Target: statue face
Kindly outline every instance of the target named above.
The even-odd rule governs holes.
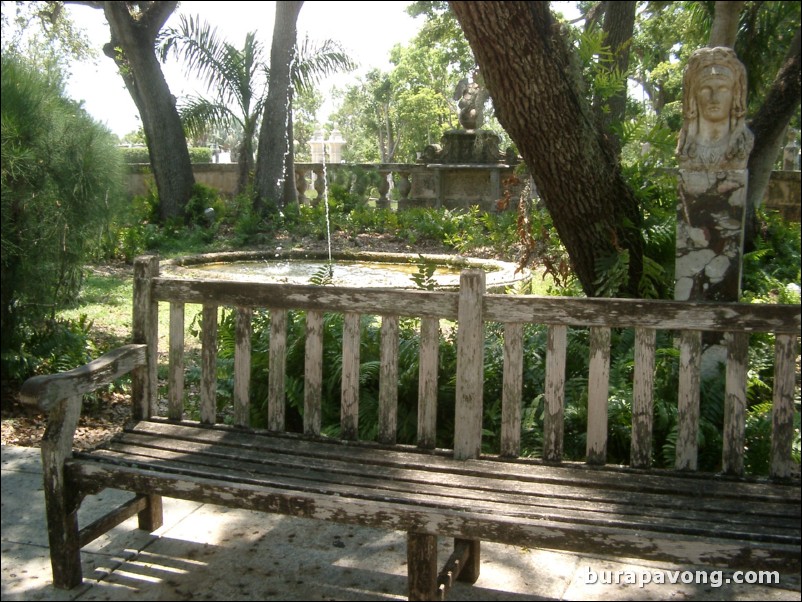
[[[712,66],[703,71],[696,93],[696,101],[699,107],[699,112],[703,120],[713,123],[717,123],[728,120],[732,109],[734,81],[730,69],[719,66]]]
[[[733,102],[733,87],[732,82],[724,78],[713,78],[705,80],[697,91],[697,101],[701,116],[704,120],[715,123],[724,121],[728,119],[730,114]]]

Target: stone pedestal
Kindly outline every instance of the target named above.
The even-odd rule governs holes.
[[[418,162],[432,164],[479,164],[484,165],[501,163],[503,159],[499,149],[500,138],[494,132],[483,130],[450,130],[443,135],[440,145],[431,145],[425,148]]]
[[[738,302],[741,292],[743,239],[748,172],[744,170],[716,171],[696,171],[680,169],[679,174],[675,282],[675,301],[692,301]],[[726,341],[718,333],[704,333],[701,372],[705,378],[714,375],[720,364],[726,361]]]
[[[680,169],[679,173],[675,284],[675,299],[682,301],[701,301],[738,302],[741,291],[742,263],[747,176],[747,170],[711,171],[693,171]]]
[[[429,164],[412,170],[412,179],[409,200],[404,206],[434,206],[438,208],[457,209],[467,209],[475,205],[484,211],[492,212],[497,211],[497,201],[503,197],[503,181],[514,173],[514,168],[504,164],[483,165],[479,164]]]

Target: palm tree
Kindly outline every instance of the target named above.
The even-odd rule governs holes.
[[[248,32],[243,48],[239,49],[219,37],[217,30],[197,17],[182,16],[178,27],[165,30],[161,42],[161,55],[164,60],[171,50],[185,60],[187,72],[195,72],[205,83],[207,90],[214,91],[215,98],[189,96],[180,107],[180,114],[187,133],[197,137],[202,136],[211,129],[241,129],[242,135],[238,157],[239,171],[237,192],[241,192],[247,185],[253,166],[253,139],[257,123],[262,110],[266,79],[264,75],[263,46],[256,37],[256,32]]]
[[[181,105],[180,112],[185,128],[190,135],[201,136],[213,129],[241,129],[242,135],[238,156],[239,171],[237,191],[242,192],[249,184],[254,165],[254,138],[265,101],[269,70],[264,59],[264,48],[257,38],[255,31],[247,33],[242,50],[219,38],[217,30],[199,18],[181,16],[179,26],[165,30],[161,40],[161,57],[166,58],[172,50],[185,61],[187,72],[193,72],[203,80],[208,90],[214,93],[214,98],[190,96]],[[306,39],[300,50],[293,71],[293,85],[309,89],[322,78],[338,70],[354,69],[354,63],[336,42],[328,40],[317,46]]]

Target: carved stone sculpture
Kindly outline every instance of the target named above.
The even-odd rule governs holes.
[[[484,104],[488,97],[487,91],[482,88],[478,82],[478,72],[474,72],[472,81],[464,77],[457,85],[454,95],[454,100],[458,101],[458,106],[459,110],[458,114],[459,122],[465,130],[472,131],[481,128],[483,121],[483,110]]]
[[[745,125],[747,89],[745,68],[732,49],[724,47],[698,49],[690,58],[684,74],[683,116],[684,120],[677,149],[678,164],[681,169],[708,171],[745,169],[754,141],[753,135]]]

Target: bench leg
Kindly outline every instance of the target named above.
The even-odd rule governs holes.
[[[63,498],[56,492],[45,491],[49,544],[54,587],[61,589],[72,589],[82,583],[81,551],[79,540],[77,509],[69,510]]]
[[[162,497],[159,495],[147,495],[147,506],[138,513],[138,528],[148,532],[152,532],[160,528],[163,524],[163,514]]]
[[[480,540],[455,539],[455,550],[462,546],[467,546],[469,550],[467,559],[461,569],[458,576],[457,580],[471,584],[475,583],[478,579],[480,574]]]
[[[80,396],[63,401],[51,410],[46,431],[41,444],[41,451],[44,491],[49,544],[54,587],[62,589],[72,589],[82,583],[81,551],[78,523],[78,510],[81,499],[72,486],[67,482],[64,468],[65,460],[72,455],[72,439],[80,414]]]
[[[407,532],[408,581],[408,599],[412,601],[433,600],[438,600],[438,587],[437,580],[438,576],[437,555],[437,536],[426,534]]]

